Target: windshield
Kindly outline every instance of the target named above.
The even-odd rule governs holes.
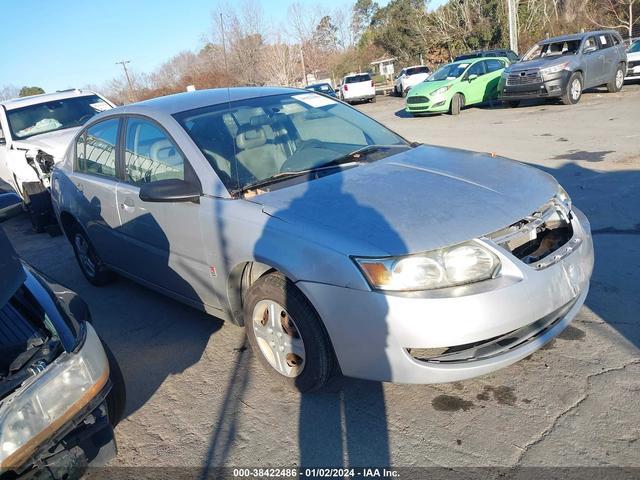
[[[564,41],[534,45],[523,57],[522,60],[525,61],[549,57],[555,57],[567,55],[574,55],[579,51],[581,42],[580,40],[572,40],[570,41]]]
[[[422,67],[418,67],[408,68],[406,74],[410,76],[412,75],[429,73],[429,68],[425,66],[420,66]]]
[[[452,63],[444,66],[439,69],[425,81],[429,82],[447,80],[452,80],[458,78],[463,75],[467,68],[469,67],[470,63]]]
[[[329,84],[320,84],[318,85],[312,85],[308,87],[307,88],[307,89],[319,92],[325,93],[329,93],[333,91],[333,90]]]
[[[21,140],[35,135],[78,126],[83,124],[94,115],[112,107],[97,95],[89,95],[45,102],[7,111],[7,117],[13,139]]]
[[[398,146],[375,153],[377,159],[396,153],[399,147],[410,148],[406,141],[372,119],[354,109],[328,97],[314,93],[295,93],[262,97],[222,104],[179,113],[174,116],[188,133],[215,170],[229,191],[234,192],[255,184],[287,173],[307,171],[334,163],[353,152],[369,146]]]
[[[635,42],[631,44],[628,50],[628,53],[636,53],[640,52],[640,41],[635,41]]]

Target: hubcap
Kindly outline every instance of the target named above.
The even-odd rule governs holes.
[[[252,319],[253,330],[259,347],[263,355],[274,369],[286,377],[296,377],[304,370],[305,355],[304,344],[299,334],[297,326],[284,307],[275,301],[264,300],[257,303],[254,309]]]
[[[90,256],[88,243],[82,235],[76,234],[74,241],[77,253],[82,267],[88,275],[92,277],[95,276],[95,265],[93,261]]]
[[[624,79],[624,75],[622,71],[623,70],[618,70],[616,74],[616,85],[617,89],[621,89],[623,85]]]
[[[572,99],[574,100],[578,100],[581,94],[581,85],[580,80],[576,79],[572,82],[571,91]]]

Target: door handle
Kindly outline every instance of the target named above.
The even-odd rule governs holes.
[[[126,198],[120,205],[123,210],[127,212],[131,212],[135,209],[135,205],[134,201],[130,198]]]

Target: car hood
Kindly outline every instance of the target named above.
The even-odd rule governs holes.
[[[627,60],[630,61],[636,61],[640,60],[640,52],[634,52],[632,53],[627,53]]]
[[[527,61],[521,61],[511,65],[508,69],[509,72],[517,72],[526,70],[547,68],[570,61],[574,57],[570,55],[565,56],[549,57],[543,58]]]
[[[16,253],[3,230],[0,226],[0,272],[2,272],[2,282],[0,282],[0,308],[2,308],[24,282],[26,278],[24,271]]]
[[[441,87],[449,85],[455,82],[457,80],[441,80],[439,81],[430,81],[421,83],[413,87],[408,95],[427,95]]]
[[[321,178],[259,195],[251,200],[263,204],[263,211],[270,216],[301,227],[301,232],[312,231],[317,227],[330,230],[334,249],[349,250],[355,242],[364,251],[345,251],[346,254],[363,255],[389,254],[396,255],[426,251],[462,242],[491,233],[518,221],[534,212],[557,193],[558,184],[553,177],[541,171],[517,162],[484,154],[439,147],[421,146],[370,164],[366,164]],[[351,241],[340,244],[340,237]]]
[[[35,135],[25,140],[21,140],[14,142],[15,146],[22,149],[34,149],[41,150],[53,156],[56,162],[61,160],[69,144],[82,127],[74,127],[66,129]]]

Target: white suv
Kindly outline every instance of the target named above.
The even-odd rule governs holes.
[[[431,72],[428,66],[421,65],[403,68],[396,77],[394,83],[394,95],[405,97],[410,88],[424,81],[429,77]]]
[[[348,103],[352,103],[360,101],[368,101],[375,102],[376,98],[375,84],[370,74],[368,73],[356,73],[354,74],[350,74],[344,77],[338,90],[340,99]]]
[[[53,93],[13,99],[0,102],[0,179],[9,184],[20,196],[27,207],[35,230],[40,232],[52,221],[49,194],[49,180],[54,164],[61,160],[71,139],[85,122],[97,113],[113,108],[113,104],[95,92],[87,90],[72,89]]]

